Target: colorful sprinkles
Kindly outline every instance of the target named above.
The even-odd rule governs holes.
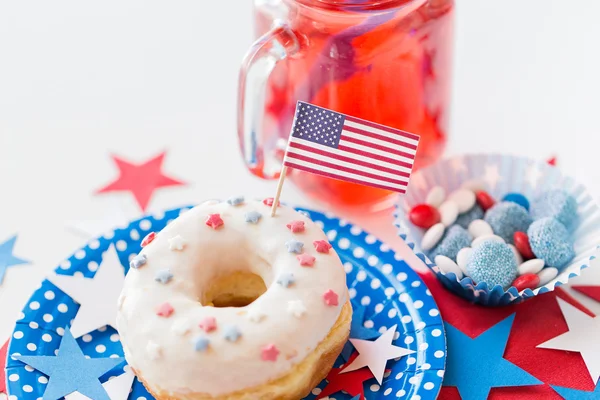
[[[289,230],[294,233],[299,233],[304,232],[305,229],[305,225],[304,221],[294,220],[296,221],[292,221],[286,225]]]
[[[276,283],[277,283],[286,288],[287,288],[294,284],[295,283],[295,279],[293,274],[284,272],[279,275],[276,281]]]
[[[274,202],[274,198],[270,197],[263,200],[263,204],[267,206],[272,207]],[[280,203],[278,200],[277,205],[277,207],[280,207]]]
[[[302,317],[305,313],[306,315],[307,310],[304,304],[301,300],[293,300],[288,302],[287,311],[289,313],[293,315],[298,318]]]
[[[209,339],[203,336],[199,336],[194,339],[193,343],[195,351],[200,352],[205,352],[208,348],[210,343]]]
[[[213,317],[206,317],[199,323],[199,327],[203,330],[208,333],[213,331],[216,330],[217,326],[216,319]]]
[[[174,308],[167,302],[165,302],[158,307],[156,313],[158,316],[166,318],[170,317],[174,312]]]
[[[245,222],[255,224],[257,224],[262,217],[262,216],[263,215],[256,211],[251,211],[245,214]]]
[[[183,238],[179,235],[176,235],[176,236],[168,240],[169,245],[169,249],[173,251],[182,251],[184,248],[186,243]]]
[[[234,325],[229,325],[231,326],[226,326],[224,329],[224,333],[223,337],[228,341],[232,342],[236,342],[242,335],[238,327]]]
[[[209,214],[209,215],[206,220],[206,225],[207,225],[214,229],[218,229],[220,227],[224,224],[224,221],[221,219],[220,214]]]
[[[308,254],[301,254],[296,257],[299,262],[301,266],[308,267],[313,267],[316,259],[315,257]]]
[[[173,277],[173,275],[168,269],[158,270],[155,276],[155,281],[160,282],[158,283],[167,284]]]
[[[298,254],[302,253],[304,243],[294,239],[291,239],[285,243],[288,252],[291,253],[296,253]]]
[[[324,240],[317,240],[313,242],[313,244],[317,252],[322,253],[329,253],[329,251],[332,247],[332,245],[326,241]]]
[[[244,203],[245,199],[243,196],[235,196],[228,199],[227,202],[229,205],[236,206],[242,205]]]
[[[130,267],[134,269],[138,269],[139,268],[147,263],[147,256],[144,254],[137,254],[130,262]]]
[[[153,241],[157,235],[156,232],[150,232],[149,234],[145,236],[141,243],[141,247],[143,248],[145,247]]]
[[[274,344],[269,344],[262,348],[261,353],[261,359],[265,361],[272,361],[272,362],[276,361],[280,352]]]

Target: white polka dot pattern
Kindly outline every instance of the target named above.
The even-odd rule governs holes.
[[[445,363],[445,339],[442,322],[437,306],[418,276],[390,248],[359,228],[334,217],[307,210],[314,221],[322,226],[344,264],[351,300],[355,306],[360,304],[366,308],[364,326],[382,332],[394,325],[399,325],[393,343],[414,350],[414,354],[390,363],[381,386],[373,379],[364,383],[366,399],[382,399],[389,398],[433,400],[437,397],[443,379]],[[9,355],[54,355],[66,328],[77,314],[79,305],[48,281],[44,281],[24,308],[13,333]],[[180,214],[180,208],[154,217],[147,217],[133,223],[126,229],[118,229],[90,242],[68,259],[61,262],[56,270],[57,274],[93,277],[101,266],[102,256],[111,244],[115,244],[122,264],[127,271],[130,259],[140,250],[140,241],[151,231],[158,231]],[[7,364],[8,398],[16,400],[41,398],[48,383],[47,377],[8,356]],[[92,358],[105,357],[122,357],[123,353],[118,334],[113,328],[105,327],[81,336],[78,341],[85,355]],[[152,400],[153,398],[136,379],[129,399]],[[324,381],[305,398],[312,400],[320,394],[328,382]],[[103,381],[119,375],[125,365],[121,365],[104,376]],[[337,392],[330,399],[345,400],[351,397]],[[339,367],[344,360],[340,357],[334,366]]]

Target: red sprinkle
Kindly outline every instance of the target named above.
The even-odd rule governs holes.
[[[151,232],[147,235],[146,235],[144,239],[142,240],[141,245],[142,248],[145,247],[153,241],[157,235],[156,232]]]
[[[538,275],[531,273],[527,273],[516,278],[512,285],[519,291],[529,288],[530,289],[534,289],[540,284],[540,279]]]
[[[331,306],[337,306],[338,304],[338,296],[333,290],[329,289],[323,294],[323,298],[326,305]]]
[[[209,214],[209,215],[206,220],[206,225],[210,226],[211,228],[216,229],[223,225],[224,225],[224,221],[221,219],[220,214]]]
[[[199,323],[199,327],[208,333],[209,332],[213,331],[217,328],[216,319],[213,317],[206,317]]]
[[[513,237],[514,245],[525,260],[536,258],[531,248],[527,234],[523,232],[515,232]]]
[[[263,204],[264,204],[271,207],[272,205],[273,207],[274,199],[275,198],[267,198],[263,200]],[[277,207],[280,207],[280,203],[278,200],[277,205]]]
[[[301,266],[311,267],[314,265],[316,258],[308,254],[304,253],[304,254],[299,255],[295,258],[299,261]]]
[[[159,316],[167,318],[171,316],[174,312],[174,308],[167,302],[160,305],[157,309],[156,314]]]
[[[275,345],[271,344],[269,344],[262,348],[261,353],[261,359],[265,361],[276,361],[278,356],[280,352]]]
[[[326,241],[324,240],[317,240],[313,242],[313,244],[317,252],[322,253],[329,253],[329,251],[332,247],[332,245]]]
[[[303,232],[305,229],[305,223],[302,221],[292,221],[286,225],[288,229],[294,233],[296,233]]]
[[[484,211],[486,211],[495,205],[495,201],[487,192],[483,191],[479,191],[477,192],[476,193],[476,200],[478,204],[483,210]]]
[[[412,208],[409,213],[409,218],[411,222],[415,225],[424,229],[427,229],[441,221],[441,217],[438,210],[432,206],[427,204],[419,204]]]

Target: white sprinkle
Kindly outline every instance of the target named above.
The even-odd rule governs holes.
[[[475,238],[486,235],[492,235],[494,234],[493,230],[489,224],[485,221],[481,219],[478,219],[471,222],[468,227],[468,232]]]
[[[558,269],[554,267],[548,267],[543,269],[537,274],[540,279],[540,281],[539,286],[543,286],[547,284],[557,277],[558,273]]]
[[[442,203],[438,209],[441,217],[441,222],[445,227],[452,225],[456,220],[458,216],[459,212],[457,204],[452,201],[446,201]]]
[[[150,359],[154,360],[158,359],[161,355],[162,350],[160,346],[154,342],[150,341],[149,341],[146,347],[146,350]]]
[[[459,189],[448,196],[449,200],[454,202],[457,204],[459,213],[464,213],[470,210],[474,206],[476,199],[475,194],[472,190],[466,189]]]
[[[532,259],[521,263],[518,267],[518,274],[521,275],[528,273],[538,274],[539,272],[543,270],[544,266],[545,265],[544,260],[538,259]]]
[[[435,262],[437,266],[441,269],[444,274],[450,273],[450,272],[454,273],[459,281],[463,276],[463,272],[459,266],[450,258],[443,255],[437,255],[435,258]]]
[[[266,316],[266,314],[260,310],[257,306],[250,308],[247,314],[247,318],[252,322],[258,323],[262,321]]]
[[[438,223],[429,228],[422,238],[421,247],[425,252],[435,247],[442,237],[444,233],[445,227],[444,223]]]
[[[181,251],[183,250],[186,243],[183,238],[180,235],[176,235],[176,236],[168,240],[169,245],[169,249],[173,251]]]
[[[436,186],[431,189],[426,197],[425,203],[437,208],[438,207],[443,203],[446,194],[444,188],[440,186]]]
[[[504,239],[496,235],[491,234],[493,235],[487,235],[481,236],[473,240],[471,247],[474,249],[483,243],[489,241],[493,241],[501,243],[505,243]]]

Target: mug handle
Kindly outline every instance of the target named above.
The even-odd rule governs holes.
[[[277,22],[273,28],[254,43],[244,58],[240,72],[238,88],[238,106],[237,115],[238,137],[243,158],[248,169],[257,176],[270,179],[276,179],[279,171],[274,166],[280,167],[280,161],[275,159],[275,151],[272,156],[266,151],[261,129],[265,116],[266,88],[269,78],[277,63],[298,52],[300,48],[300,41],[296,34],[284,22]]]

